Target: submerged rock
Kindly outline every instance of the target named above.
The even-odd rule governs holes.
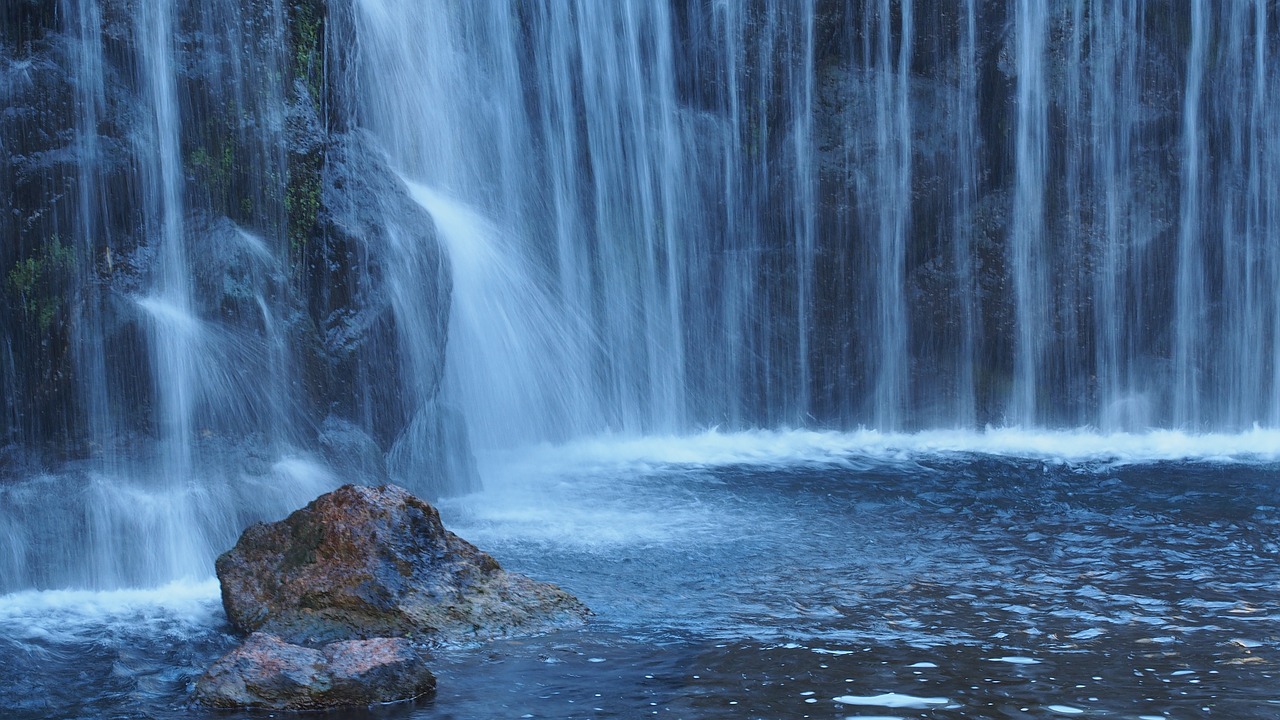
[[[239,647],[219,660],[197,681],[195,699],[202,705],[218,708],[254,708],[280,710],[314,710],[410,700],[435,692],[435,678],[409,641],[401,638],[382,638],[336,642],[314,649],[287,643],[277,636],[266,633],[254,633]]]
[[[396,486],[368,487],[348,485],[322,496],[281,522],[250,526],[233,549],[219,557],[216,564],[226,614],[233,625],[245,632],[266,631],[292,643],[317,644],[340,640],[405,636],[432,643],[478,640],[537,632],[582,622],[589,612],[581,602],[558,587],[504,571],[492,557],[445,529],[435,508]]]

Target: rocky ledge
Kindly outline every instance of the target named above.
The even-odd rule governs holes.
[[[435,682],[415,648],[541,632],[581,623],[590,613],[582,603],[558,587],[503,570],[491,556],[443,528],[437,509],[396,486],[368,487],[348,485],[322,496],[280,522],[250,526],[233,549],[216,560],[226,615],[237,631],[252,633],[246,643],[217,662],[197,683],[196,701],[210,707],[252,707],[287,710],[314,709],[405,700],[432,692]]]

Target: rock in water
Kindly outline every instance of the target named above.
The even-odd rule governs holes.
[[[218,660],[196,684],[195,700],[204,706],[218,708],[254,708],[278,710],[314,710],[403,701],[434,693],[436,680],[409,641],[401,638],[386,638],[333,642],[317,650],[287,643],[277,636],[259,632],[252,635],[239,647]]]
[[[227,617],[241,632],[269,631],[290,643],[314,645],[338,640],[410,636],[416,641],[443,642],[479,640],[537,632],[582,622],[590,612],[576,598],[556,586],[504,571],[492,557],[443,528],[437,509],[396,486],[368,487],[348,485],[319,498],[280,522],[250,526],[234,547],[215,562]]]

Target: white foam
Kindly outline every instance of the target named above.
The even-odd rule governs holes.
[[[157,588],[102,591],[78,590],[30,590],[0,596],[0,635],[20,641],[39,641],[45,643],[75,642],[108,626],[137,627],[150,634],[162,632],[182,637],[192,633],[202,632],[215,625],[221,610],[218,580],[211,578],[197,581],[178,581]]]
[[[896,693],[886,693],[874,696],[860,696],[846,695],[833,698],[835,702],[848,705],[900,708],[925,709],[935,706],[949,703],[948,698],[930,697],[920,697]]]
[[[999,662],[1018,665],[1032,665],[1041,664],[1041,661],[1030,657],[1014,656],[1003,656],[1005,657],[990,658],[990,661],[995,662]]]
[[[1083,714],[1085,711],[1081,709],[1069,706],[1061,705],[1050,705],[1046,707],[1051,711],[1062,714],[1071,715]]]
[[[440,500],[439,504],[448,527],[482,546],[509,540],[593,549],[627,546],[686,542],[690,536],[700,536],[710,543],[727,517],[699,506],[662,508],[652,499],[637,497],[630,502],[609,493],[597,483],[552,485],[533,482],[527,488],[493,491],[493,483],[486,478],[486,494]]]
[[[547,467],[570,467],[585,471],[627,468],[662,468],[671,466],[701,468],[729,466],[848,465],[867,460],[890,461],[959,454],[976,454],[1054,462],[1103,462],[1118,465],[1170,461],[1199,461],[1249,463],[1280,462],[1280,429],[1257,428],[1238,434],[1193,434],[1169,430],[1155,430],[1144,433],[1099,433],[1088,430],[1053,431],[1012,428],[989,428],[983,431],[937,430],[914,433],[888,433],[872,430],[845,432],[802,430],[723,432],[714,429],[697,434],[682,436],[599,436],[559,446],[542,445],[520,451],[525,460]]]
[[[695,536],[707,541],[724,537],[724,527],[747,527],[758,520],[752,508],[727,504],[710,507],[700,502],[672,502],[671,493],[680,489],[651,481],[657,476],[692,476],[718,468],[741,466],[754,468],[821,467],[863,468],[877,463],[907,463],[946,456],[976,454],[1054,462],[1101,462],[1113,465],[1183,459],[1247,462],[1280,461],[1280,431],[1258,429],[1237,435],[1193,435],[1171,431],[1107,434],[1085,431],[1039,431],[1004,428],[978,432],[941,430],[906,434],[884,433],[872,430],[841,432],[802,430],[723,432],[714,429],[687,436],[596,436],[561,445],[541,444],[477,454],[485,490],[478,495],[446,500],[440,505],[448,523],[461,524],[460,531],[480,543],[511,539],[592,547],[688,541]],[[699,481],[719,482],[709,475]]]

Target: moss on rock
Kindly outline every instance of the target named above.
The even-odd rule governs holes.
[[[75,266],[75,256],[71,248],[64,246],[59,236],[55,234],[35,253],[19,260],[10,268],[5,278],[5,288],[12,301],[19,311],[19,317],[28,327],[37,329],[42,333],[48,333],[66,306],[64,299],[70,277]]]

